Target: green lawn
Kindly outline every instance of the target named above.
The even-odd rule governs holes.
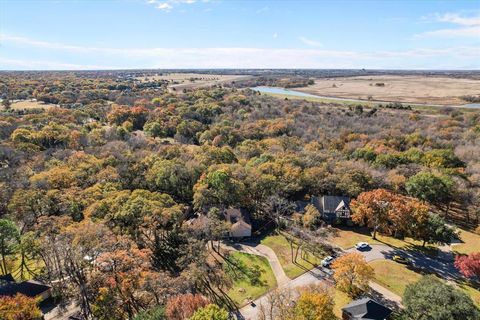
[[[409,270],[406,266],[392,261],[383,260],[381,261],[374,261],[369,264],[375,269],[375,277],[374,281],[402,297],[404,293],[406,286],[419,280],[422,275],[411,270]],[[474,302],[480,307],[480,291],[472,287],[466,283],[457,283],[454,285],[471,297]]]
[[[352,301],[352,298],[351,298],[345,293],[336,289],[335,289],[333,293],[334,295],[334,304],[335,302],[334,308],[334,312],[336,316],[340,319],[342,318],[342,311],[341,309],[346,305]]]
[[[291,246],[287,240],[283,235],[278,234],[276,235],[270,235],[262,239],[261,243],[271,248],[276,254],[287,276],[293,279],[311,269],[319,264],[323,257],[316,256],[309,252],[304,252],[300,249],[295,264],[292,260]],[[298,246],[294,245],[294,255],[297,247]]]
[[[276,280],[267,259],[263,257],[239,252],[231,252],[229,255],[249,268],[260,271],[259,284],[252,284],[250,280],[246,277],[239,279],[232,279],[233,285],[228,294],[233,301],[239,306],[241,306],[247,303],[248,299],[256,299],[276,286]]]
[[[370,244],[383,244],[388,245],[395,248],[399,248],[413,250],[420,250],[427,254],[436,254],[437,250],[435,246],[430,245],[426,245],[425,248],[422,248],[422,242],[409,238],[401,239],[397,239],[393,237],[385,236],[377,234],[377,240],[372,239],[371,235],[359,232],[353,229],[337,229],[337,235],[331,237],[330,241],[344,249],[352,248],[357,242],[367,242]]]
[[[30,280],[33,276],[27,272],[25,270],[24,279],[21,278],[20,269],[19,271],[20,263],[21,263],[20,256],[13,256],[8,258],[7,259],[7,265],[9,270],[17,281],[26,280]],[[41,273],[41,272],[44,267],[43,261],[39,260],[34,260],[36,261],[31,260],[33,261],[27,261],[28,266],[31,272],[32,272],[37,275]]]
[[[457,284],[458,287],[464,292],[472,298],[476,305],[480,307],[480,291],[472,287],[467,284]]]
[[[386,260],[372,261],[370,264],[374,269],[375,272],[374,281],[393,292],[400,296],[403,296],[405,289],[408,284],[413,283],[419,280],[422,275],[413,271],[408,269],[406,266],[392,261]]]
[[[475,252],[480,252],[480,235],[474,233],[463,229],[457,228],[460,232],[460,238],[463,243],[456,245],[452,246],[453,250],[461,254],[469,254]]]

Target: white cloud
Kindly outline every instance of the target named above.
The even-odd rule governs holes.
[[[442,29],[424,32],[414,36],[419,38],[426,37],[471,37],[480,39],[480,26],[474,26],[470,27],[458,28]]]
[[[69,53],[67,62],[35,61],[6,61],[8,57],[0,61],[1,68],[14,69],[97,69],[116,68],[112,65],[101,65],[106,61],[122,68],[396,68],[403,69],[416,68],[420,69],[443,68],[459,69],[466,68],[480,69],[480,63],[478,56],[480,47],[453,47],[438,49],[422,48],[400,51],[360,51],[326,50],[316,48],[306,49],[284,48],[244,48],[240,47],[228,48],[117,48],[78,46],[52,42],[41,41],[28,38],[0,34],[0,38],[3,48],[23,50],[27,47],[53,53],[60,57],[63,52]],[[81,62],[88,61],[84,67]]]
[[[146,0],[146,3],[155,6],[155,8],[163,11],[168,12],[173,9],[176,5],[183,4],[193,4],[199,2],[205,3],[211,1],[209,0]]]
[[[476,16],[468,17],[462,16],[456,13],[448,13],[444,14],[436,14],[436,20],[440,22],[452,23],[454,24],[468,26],[476,26],[480,25],[480,16]]]
[[[162,2],[164,3],[158,3],[160,4],[156,5],[156,8],[164,11],[170,11],[173,7],[170,3],[166,2]]]
[[[275,40],[278,36],[278,33],[276,32],[272,35]]]
[[[321,45],[321,43],[317,41],[309,39],[305,37],[301,36],[300,38],[299,36],[299,40],[305,44],[309,46],[318,47],[322,46]]]
[[[121,69],[113,66],[93,65],[87,65],[67,63],[58,62],[54,61],[42,60],[29,60],[9,59],[0,57],[0,65],[7,67],[7,69],[27,70],[40,70],[38,69],[47,70],[96,70],[117,69]]]
[[[445,28],[429,31],[424,32],[414,35],[415,38],[434,37],[448,37],[452,38],[457,37],[471,37],[480,39],[480,15],[467,17],[456,13],[449,13],[441,14],[437,13],[427,17],[423,17],[422,20],[429,22],[444,23],[456,25],[458,27],[452,28]]]

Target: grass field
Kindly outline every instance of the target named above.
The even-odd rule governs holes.
[[[22,101],[19,101],[15,102],[10,105],[10,108],[15,110],[32,109],[43,109],[47,110],[48,109],[57,107],[56,105],[52,104],[46,104],[42,102],[26,100]],[[0,109],[4,109],[4,107],[0,105]]]
[[[241,306],[247,303],[249,299],[256,299],[276,286],[276,279],[266,258],[249,254],[237,252],[231,252],[230,255],[242,262],[245,265],[250,268],[258,269],[261,273],[259,277],[261,284],[257,285],[252,285],[248,278],[236,280],[233,280],[233,287],[229,290],[228,294],[233,301],[239,306]]]
[[[449,77],[429,77],[421,75],[381,75],[379,76],[364,76],[333,78],[321,78],[315,79],[315,84],[304,88],[299,88],[299,91],[307,92],[312,94],[355,99],[367,99],[370,97],[375,100],[384,101],[397,101],[403,103],[413,103],[447,105],[459,105],[467,103],[460,96],[475,94],[480,91],[480,81],[475,79],[464,79]]]
[[[466,230],[462,229],[459,228],[460,234],[460,238],[463,243],[459,244],[452,245],[452,249],[456,252],[462,254],[469,254],[475,252],[480,252],[480,235],[474,233]]]
[[[303,252],[300,249],[296,263],[292,262],[292,258],[291,249],[290,245],[285,237],[281,235],[270,235],[261,240],[261,243],[271,248],[276,254],[287,276],[291,278],[295,278],[309,270],[318,265],[323,257],[318,257],[308,252]],[[294,244],[294,254],[297,247]]]
[[[409,269],[404,265],[391,261],[381,260],[383,261],[374,261],[369,264],[375,269],[375,277],[374,281],[402,297],[408,284],[418,281],[423,275]],[[465,283],[458,283],[454,285],[462,291],[469,295],[476,304],[480,307],[480,291]]]
[[[340,319],[342,318],[342,311],[341,309],[346,305],[352,301],[352,298],[351,298],[345,293],[335,289],[334,292],[334,304],[335,302],[334,308],[334,312],[336,316]]]
[[[472,298],[476,305],[480,307],[480,291],[466,284],[458,284],[458,287],[468,295]]]
[[[417,281],[421,278],[420,274],[408,269],[405,265],[399,264],[395,262],[386,260],[372,261],[370,264],[374,269],[375,273],[374,281],[393,292],[399,295],[399,296],[403,296],[405,289],[408,284],[413,283]]]
[[[314,97],[305,97],[286,94],[272,93],[261,93],[262,95],[266,95],[271,96],[282,99],[286,98],[292,100],[304,100],[312,102],[325,103],[336,104],[342,106],[352,106],[361,105],[365,107],[373,107],[377,106],[381,102],[375,101],[367,101],[345,100],[340,100],[332,98]],[[435,105],[422,105],[410,104],[413,110],[422,111],[429,114],[438,114],[443,108],[439,106]],[[479,109],[472,108],[460,107],[456,107],[459,111],[466,112],[475,112]],[[384,109],[392,112],[396,109]]]

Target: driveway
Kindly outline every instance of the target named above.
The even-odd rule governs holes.
[[[360,251],[354,248],[345,250],[345,252],[357,252],[362,254],[365,258],[367,262],[378,260],[391,260],[394,255],[399,255],[408,258],[412,261],[412,267],[416,269],[420,269],[428,273],[434,273],[447,280],[457,280],[463,277],[454,266],[454,257],[452,253],[444,250],[439,250],[438,255],[432,256],[425,254],[420,251],[410,250],[404,250],[395,248],[385,245],[378,245],[372,244],[368,249]]]
[[[279,289],[293,289],[302,287],[312,285],[323,283],[326,285],[332,285],[331,282],[326,280],[326,273],[319,268],[315,268],[309,271],[308,271],[302,275],[279,286]],[[237,314],[237,319],[253,320],[257,320],[260,314],[261,305],[268,306],[268,293],[267,293],[254,301],[254,306],[249,304],[241,308]]]
[[[221,247],[225,249],[230,250],[256,255],[264,257],[268,260],[277,282],[278,287],[283,285],[291,280],[285,273],[274,251],[269,247],[261,244],[249,243],[229,243],[221,242]]]

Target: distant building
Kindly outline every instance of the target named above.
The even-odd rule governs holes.
[[[224,214],[225,220],[231,224],[230,230],[228,236],[232,238],[241,238],[250,237],[252,233],[252,228],[249,215],[247,211],[243,209],[230,208],[225,210],[224,209]]]
[[[342,320],[389,320],[392,310],[384,306],[369,298],[363,298],[361,299],[355,300],[350,303],[342,308]]]
[[[320,213],[323,219],[328,222],[331,223],[338,221],[349,221],[351,217],[350,202],[350,198],[343,196],[322,196],[316,197],[312,197],[311,203],[315,206]]]
[[[13,296],[17,294],[22,294],[29,297],[34,298],[38,298],[40,303],[51,296],[51,288],[50,286],[34,280],[30,280],[21,282],[15,282],[14,278],[9,273],[8,275],[0,276],[0,296]]]

